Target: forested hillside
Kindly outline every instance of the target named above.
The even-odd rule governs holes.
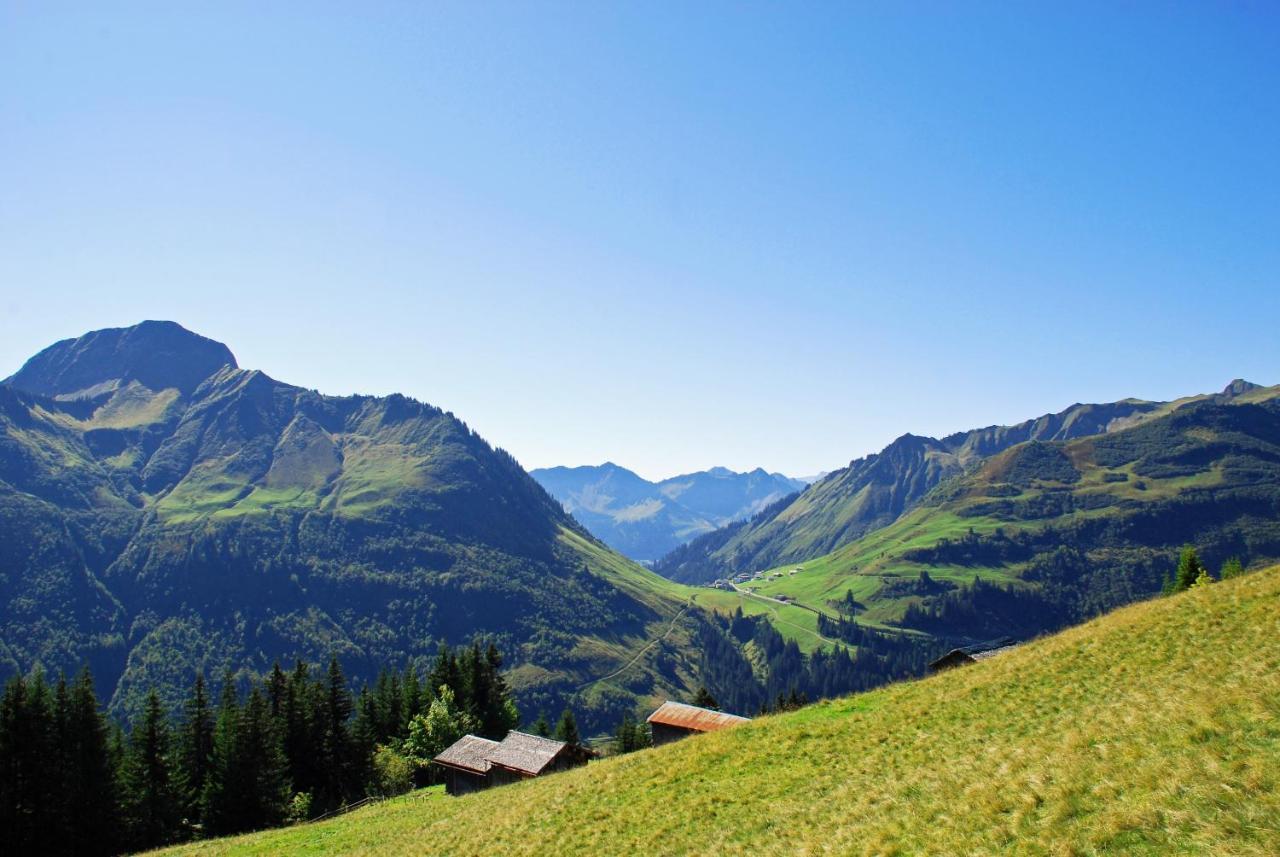
[[[371,679],[380,667],[431,657],[442,639],[456,645],[479,635],[505,651],[523,710],[557,712],[582,685],[628,665],[633,690],[605,682],[577,700],[588,728],[607,726],[643,700],[688,692],[697,683],[685,662],[673,662],[660,674],[638,652],[663,633],[677,650],[695,631],[676,620],[688,594],[610,552],[584,532],[508,454],[491,446],[450,413],[401,396],[329,397],[238,368],[229,350],[171,323],[149,322],[132,328],[100,331],[47,348],[0,387],[0,674],[71,671],[86,663],[115,714],[135,714],[153,686],[171,709],[199,669],[215,679],[228,670],[263,675],[275,660],[323,664],[336,654],[358,683]]]

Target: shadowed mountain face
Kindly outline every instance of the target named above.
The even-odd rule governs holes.
[[[534,470],[530,472],[570,513],[598,538],[625,555],[641,561],[651,561],[700,534],[748,516],[804,486],[802,482],[759,469],[743,474],[718,467],[653,483],[614,463],[599,466],[561,467]]]
[[[265,672],[275,659],[321,662],[336,652],[359,681],[386,666],[433,654],[438,639],[457,644],[482,635],[500,644],[526,709],[557,711],[575,687],[618,668],[682,607],[669,585],[598,545],[508,454],[493,448],[450,413],[401,397],[328,397],[237,368],[229,349],[170,323],[148,322],[133,328],[92,333],[42,351],[0,388],[0,672],[73,669],[87,661],[116,711],[130,711],[148,687],[159,685],[172,703],[200,669],[217,678],[226,669]],[[592,724],[636,703],[635,692],[620,692],[605,700],[576,700]],[[654,697],[681,692],[690,675],[672,669],[645,686]]]
[[[992,426],[937,439],[904,434],[879,453],[855,461],[813,484],[796,497],[770,507],[754,517],[703,535],[661,559],[654,567],[661,574],[677,581],[699,583],[737,572],[759,570],[818,557],[898,519],[944,481],[963,474],[987,458],[1022,443],[1062,441],[1119,431],[1166,412],[1175,405],[1201,399],[1228,401],[1261,388],[1243,381],[1235,381],[1220,394],[1168,403],[1127,400],[1109,404],[1076,404],[1058,414],[1048,415],[1012,426]]]

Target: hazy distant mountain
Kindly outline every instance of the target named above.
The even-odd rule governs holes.
[[[652,482],[612,462],[597,466],[557,467],[534,470],[530,474],[594,535],[623,554],[642,561],[653,560],[702,533],[751,515],[805,486],[803,482],[778,474],[759,469],[742,474],[720,467]]]
[[[238,368],[230,349],[169,322],[146,322],[135,327],[97,331],[43,350],[0,386],[0,676],[41,667],[54,674],[88,664],[116,711],[128,710],[154,685],[173,703],[199,670],[216,680],[228,669],[261,674],[276,660],[320,662],[339,654],[356,683],[371,678],[377,669],[432,656],[438,640],[459,644],[480,636],[499,642],[524,710],[556,713],[584,683],[616,672],[659,633],[675,648],[689,643],[686,630],[671,623],[686,601],[667,582],[627,561],[591,538],[508,454],[492,447],[452,414],[402,396],[326,396]],[[656,673],[645,656],[626,674],[638,689],[599,686],[593,699],[573,702],[591,729],[614,723],[621,710],[687,692],[696,679],[683,668]]]

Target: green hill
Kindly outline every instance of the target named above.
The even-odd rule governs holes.
[[[1190,402],[1122,430],[1065,442],[1026,442],[986,459],[974,470],[941,484],[898,520],[826,555],[778,570],[785,573],[751,586],[763,597],[785,596],[835,617],[834,605],[851,593],[860,624],[892,624],[951,638],[984,638],[1008,634],[1024,637],[1073,623],[1158,591],[1170,572],[1182,544],[1194,544],[1214,571],[1232,555],[1256,566],[1280,558],[1280,388],[1258,388],[1235,397]],[[839,631],[813,613],[815,629],[839,638]]]
[[[816,559],[900,518],[939,485],[967,472],[987,458],[1019,444],[1031,441],[1054,442],[1108,434],[1165,414],[1178,407],[1200,401],[1251,401],[1266,391],[1246,382],[1236,380],[1218,395],[1188,397],[1169,404],[1130,399],[1108,404],[1076,404],[1065,410],[1010,426],[990,426],[937,439],[906,434],[876,454],[859,459],[819,480],[797,496],[778,503],[749,519],[704,535],[673,551],[653,567],[662,575],[686,583],[704,583],[732,573],[757,570]]]
[[[739,728],[593,764],[582,769],[454,800],[429,790],[329,821],[187,847],[182,853],[233,854],[367,853],[372,854],[828,853],[857,854],[1170,854],[1271,855],[1280,849],[1280,567],[1171,597],[1135,605],[973,666],[760,720]]]
[[[261,676],[274,660],[322,662],[335,652],[358,683],[379,669],[430,656],[442,637],[454,645],[480,635],[500,645],[524,710],[554,714],[572,697],[588,729],[610,727],[625,710],[697,686],[687,658],[654,669],[649,643],[661,637],[672,651],[688,651],[692,628],[678,622],[691,593],[619,557],[593,539],[504,451],[492,447],[452,414],[405,397],[327,396],[239,368],[228,348],[164,321],[98,332],[46,348],[0,387],[0,675],[42,667],[51,673],[89,663],[115,714],[129,714],[153,685],[175,706],[199,670],[218,680],[225,668]]]

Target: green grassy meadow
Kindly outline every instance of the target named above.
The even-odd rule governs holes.
[[[1173,854],[1272,855],[1280,850],[1280,566],[1169,598],[1140,603],[973,666],[755,721],[743,727],[592,764],[586,768],[458,799],[420,792],[321,823],[186,846],[171,853],[210,854],[711,854]]]

